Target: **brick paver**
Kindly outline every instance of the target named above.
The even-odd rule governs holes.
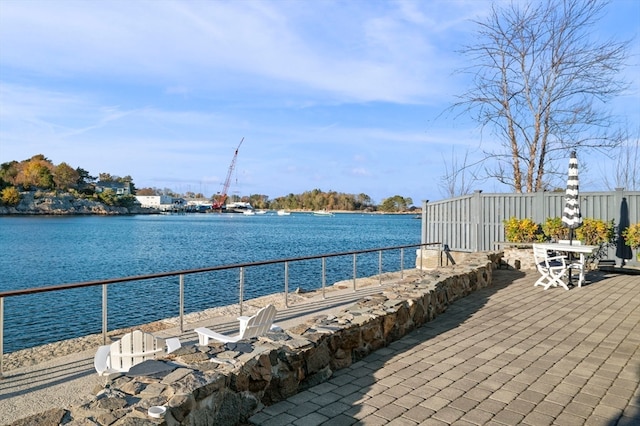
[[[410,334],[334,375],[329,381],[259,412],[250,419],[253,424],[396,425],[477,425],[492,424],[517,425],[625,425],[640,424],[640,280],[640,276],[592,273],[588,276],[589,284],[569,291],[559,288],[544,290],[533,286],[537,274],[497,270],[495,274],[497,284],[458,301],[444,314]]]

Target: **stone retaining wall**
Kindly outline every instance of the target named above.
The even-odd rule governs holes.
[[[293,328],[268,334],[258,339],[231,344],[212,343],[206,347],[191,346],[182,348],[161,360],[148,361],[135,367],[138,373],[110,375],[103,389],[97,389],[95,398],[82,406],[48,413],[59,418],[58,423],[114,425],[159,424],[170,425],[235,425],[245,421],[264,405],[270,405],[326,380],[337,370],[344,368],[398,339],[444,312],[450,304],[474,291],[492,285],[492,270],[500,263],[500,253],[476,253],[467,255],[465,263],[426,272],[422,277],[398,283],[377,295],[364,298],[335,315],[319,315]],[[167,407],[166,416],[160,420],[147,417],[147,409],[154,404]]]

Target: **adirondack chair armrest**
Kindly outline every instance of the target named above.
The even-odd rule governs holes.
[[[167,353],[171,353],[180,348],[181,347],[181,343],[179,339],[177,338],[166,338],[165,341],[166,349]]]
[[[237,318],[239,322],[239,335],[244,335],[245,330],[249,321],[252,317],[248,316],[241,316]]]
[[[99,347],[94,358],[94,366],[98,374],[102,376],[102,375],[109,374],[111,371],[109,364],[110,364],[110,345],[105,345]]]
[[[204,346],[208,345],[210,339],[217,340],[224,343],[235,342],[240,340],[239,336],[236,337],[224,335],[216,332],[205,327],[200,327],[193,330],[198,334],[199,341],[199,345]]]

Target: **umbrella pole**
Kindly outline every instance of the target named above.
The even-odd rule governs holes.
[[[574,229],[570,227],[569,232],[569,244],[572,245],[574,234]],[[573,268],[569,267],[568,276],[568,284],[571,285],[572,283],[572,269]],[[570,263],[570,265],[573,260],[572,255],[572,252],[568,252],[568,259]]]

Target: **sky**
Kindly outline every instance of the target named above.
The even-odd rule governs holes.
[[[447,198],[441,183],[446,167],[466,152],[479,157],[492,138],[470,119],[446,111],[469,86],[465,76],[458,72],[466,63],[459,49],[474,42],[475,23],[488,14],[490,0],[441,0],[423,1],[343,0],[339,1],[257,0],[220,1],[118,0],[93,1],[45,0],[0,0],[0,163],[24,160],[41,153],[56,165],[63,162],[96,176],[100,173],[132,177],[136,187],[169,188],[177,193],[194,192],[210,196],[221,190],[236,150],[242,140],[228,194],[264,194],[272,198],[316,190],[368,195],[377,203],[395,195],[412,198],[414,204]],[[623,72],[631,87],[611,107],[640,129],[640,0],[612,0],[597,28],[597,35],[622,40],[632,39],[629,65]],[[581,167],[592,171],[580,180],[581,190],[603,190],[601,174],[615,165],[612,159],[594,156],[581,159]],[[485,181],[476,188],[488,192],[510,192],[509,188]]]

